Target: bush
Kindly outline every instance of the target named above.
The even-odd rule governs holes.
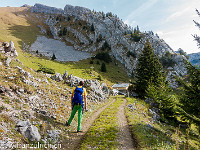
[[[136,58],[136,53],[134,52],[128,51],[127,53],[127,57],[133,56],[131,57]]]
[[[98,75],[98,80],[101,81],[102,81],[102,79],[101,75]]]
[[[92,59],[90,62],[90,64],[93,64],[94,63]]]
[[[97,59],[105,61],[107,63],[112,62],[112,60],[109,54],[107,53],[109,52],[99,52],[101,53],[96,53],[98,54],[94,57]]]
[[[133,33],[132,35],[131,33],[131,38],[134,40],[132,41],[139,42],[141,38],[141,35],[137,33]]]
[[[163,55],[160,59],[160,61],[164,67],[173,67],[176,63],[174,59],[172,58],[172,54],[171,53],[167,51],[164,56]]]
[[[138,26],[134,29],[134,33],[131,34],[131,38],[136,42],[139,42],[141,38],[141,33]]]
[[[37,72],[42,72],[50,74],[55,74],[55,70],[41,65],[39,69],[38,68]]]

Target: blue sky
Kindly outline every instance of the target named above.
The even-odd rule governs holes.
[[[88,8],[92,10],[107,12],[111,12],[115,14],[127,24],[133,27],[139,26],[142,31],[148,31],[152,30],[154,33],[158,33],[158,35],[168,43],[175,51],[179,48],[181,48],[188,53],[200,52],[195,41],[193,39],[192,34],[196,34],[200,35],[200,31],[193,22],[193,20],[200,22],[200,17],[196,14],[195,9],[200,10],[200,0],[97,0],[56,0],[58,1],[52,0],[33,0],[29,1],[23,0],[4,0],[6,1],[1,1],[0,6],[1,7],[11,6],[16,7],[20,6],[24,4],[34,5],[35,3],[39,3],[63,9],[66,4],[68,4],[76,6],[80,6]]]

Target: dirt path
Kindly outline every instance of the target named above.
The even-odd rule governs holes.
[[[92,124],[98,117],[103,110],[110,105],[116,100],[114,98],[114,100],[100,108],[96,111],[93,114],[90,118],[86,118],[82,124],[82,128],[83,132],[75,133],[76,132],[69,134],[70,138],[65,141],[65,143],[63,140],[62,149],[70,150],[74,150],[79,148],[77,147],[80,147],[80,144],[81,140],[84,136],[88,130],[91,126]]]
[[[119,132],[120,130],[119,134],[120,138],[119,139],[119,143],[120,145],[118,147],[119,150],[134,150],[136,149],[134,143],[134,141],[131,135],[128,124],[127,119],[125,115],[125,108],[127,100],[125,98],[123,103],[119,108],[119,110],[117,116],[118,116]]]

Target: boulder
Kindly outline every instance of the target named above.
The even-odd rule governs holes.
[[[5,66],[9,67],[12,60],[12,58],[8,57],[7,58],[5,62]]]
[[[51,79],[59,82],[59,81],[63,81],[63,76],[59,73],[57,73],[53,76],[51,76]]]
[[[35,141],[36,139],[36,141],[40,141],[41,137],[41,136],[38,131],[38,128],[32,125],[30,126],[28,126],[23,134],[23,135],[31,141]]]
[[[23,134],[25,138],[27,138],[32,141],[40,141],[41,137],[41,136],[38,131],[38,128],[32,125],[31,124],[29,121],[29,120],[25,121],[19,121],[16,126],[18,131],[22,134]]]
[[[65,80],[65,82],[68,78],[68,71],[65,71],[64,75],[63,76],[63,80]]]

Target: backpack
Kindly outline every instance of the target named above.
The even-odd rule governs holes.
[[[75,91],[74,92],[74,96],[72,100],[72,104],[75,105],[79,105],[77,104],[82,105],[83,108],[83,102],[84,104],[83,99],[83,87],[81,88],[76,87]]]

